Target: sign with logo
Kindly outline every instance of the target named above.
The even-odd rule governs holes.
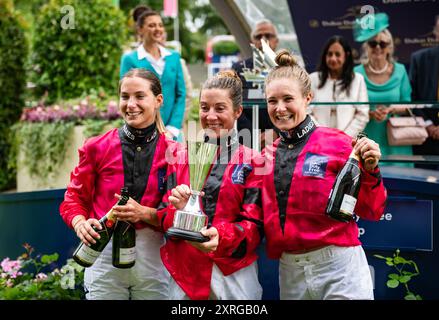
[[[346,38],[353,48],[354,58],[358,64],[358,59],[361,54],[361,43],[354,42],[352,28],[356,17],[361,17],[369,12],[363,8],[373,8],[375,13],[384,12],[389,16],[389,30],[393,36],[395,44],[395,55],[402,64],[409,64],[411,54],[417,50],[438,45],[433,34],[433,29],[435,22],[435,16],[439,14],[437,0],[389,0],[375,1],[339,0],[335,6],[333,1],[319,0],[287,0],[297,35],[301,53],[308,71],[313,72],[318,64],[323,46],[331,36],[340,35]]]
[[[370,221],[358,219],[359,234],[359,238],[365,249],[390,250],[398,249],[433,251],[433,200],[410,200],[394,198],[389,198],[385,212],[379,221]]]

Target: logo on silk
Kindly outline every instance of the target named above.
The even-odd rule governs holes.
[[[158,183],[158,189],[160,193],[163,193],[165,190],[165,185],[166,181],[165,180],[166,172],[166,168],[159,168],[158,171],[157,175]]]
[[[231,179],[233,184],[244,184],[247,177],[252,170],[253,168],[251,165],[247,164],[237,164],[234,169],[232,175]]]
[[[315,154],[308,152],[305,157],[305,161],[303,166],[302,173],[303,176],[312,176],[316,177],[323,178],[325,177],[326,169],[328,161],[328,157],[326,156]]]

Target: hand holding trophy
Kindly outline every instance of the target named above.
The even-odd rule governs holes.
[[[181,210],[176,210],[173,222],[173,227],[169,228],[166,233],[168,236],[196,242],[205,242],[209,240],[209,237],[203,236],[200,232],[207,224],[207,217],[202,211],[200,205],[200,200],[201,192],[210,169],[216,155],[218,146],[210,143],[194,142],[188,142],[188,157],[191,194],[185,207]]]

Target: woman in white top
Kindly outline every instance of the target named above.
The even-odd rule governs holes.
[[[330,38],[326,44],[322,52],[320,64],[316,72],[310,74],[312,89],[314,95],[313,102],[368,102],[368,97],[366,85],[363,76],[353,71],[354,66],[351,47],[343,37],[337,35]],[[341,104],[339,105],[311,105],[310,113],[320,125],[336,128],[343,131],[350,136],[354,137],[365,128],[369,120],[369,105],[359,105]]]

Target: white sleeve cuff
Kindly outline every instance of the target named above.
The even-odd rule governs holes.
[[[165,127],[167,128],[166,129],[175,137],[177,137],[179,135],[180,131],[181,130],[177,128],[169,125]]]

